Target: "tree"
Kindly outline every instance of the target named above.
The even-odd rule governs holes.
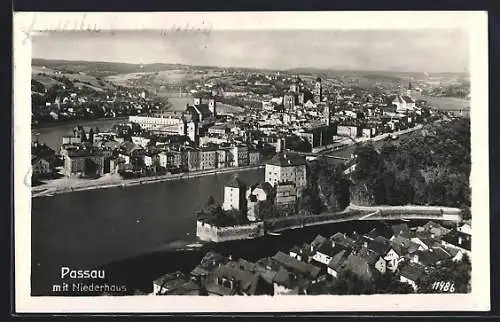
[[[441,292],[464,293],[469,293],[471,290],[471,265],[470,258],[465,254],[460,262],[455,262],[448,260],[444,262],[428,275],[426,275],[419,286],[418,293],[436,293]],[[448,287],[446,290],[442,288],[437,288],[435,283],[441,283],[445,284],[449,282],[448,286],[454,285],[452,288]]]
[[[211,197],[210,195],[207,202],[207,206],[213,205],[215,202],[214,198],[211,194]]]

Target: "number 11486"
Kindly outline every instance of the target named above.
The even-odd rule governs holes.
[[[437,281],[432,284],[432,290],[433,290],[441,292],[446,292],[453,293],[455,292],[454,283],[449,281]]]

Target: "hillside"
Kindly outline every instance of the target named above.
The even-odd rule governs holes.
[[[37,59],[36,58],[32,60],[32,66],[37,67],[45,67],[65,73],[78,73],[82,72],[88,75],[96,77],[103,77],[120,74],[125,74],[141,72],[154,72],[164,70],[185,68],[189,68],[189,66],[177,64],[147,64],[145,65],[139,64],[117,63],[111,62],[74,61]]]
[[[98,77],[89,75],[84,72],[76,72],[67,70],[61,71],[62,70],[43,66],[32,66],[32,83],[38,84],[39,83],[47,89],[57,85],[62,86],[72,81],[72,86],[80,89],[85,88],[100,92],[114,89],[116,86],[112,83]]]

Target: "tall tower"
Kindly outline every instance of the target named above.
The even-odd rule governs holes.
[[[214,97],[210,97],[208,101],[209,109],[213,116],[216,117],[216,102]]]
[[[330,126],[330,117],[331,119],[330,105],[328,104],[326,104],[323,111],[323,116],[325,119],[327,127],[328,126]]]
[[[317,103],[321,102],[322,94],[322,85],[321,78],[318,77],[316,80],[314,88],[314,99],[315,103]]]

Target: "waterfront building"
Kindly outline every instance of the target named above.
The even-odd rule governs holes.
[[[185,159],[188,172],[189,171],[193,171],[200,170],[200,154],[199,150],[195,149],[191,149],[187,150],[184,150],[183,153],[185,155]]]
[[[129,122],[138,124],[142,128],[146,129],[163,131],[168,132],[178,132],[179,125],[183,123],[182,117],[182,113],[176,112],[164,112],[160,113],[156,113],[136,115],[129,116]]]
[[[143,165],[145,151],[142,147],[138,145],[128,141],[123,141],[125,142],[121,143],[118,149],[118,156],[124,159],[126,164],[131,164],[135,166],[139,167]]]
[[[279,182],[276,187],[276,192],[275,203],[277,206],[286,205],[294,205],[297,199],[296,188],[295,183],[291,182]]]
[[[201,241],[222,242],[236,240],[253,239],[264,236],[264,222],[260,221],[241,223],[222,224],[217,222],[217,220],[198,218],[197,223],[197,236]]]
[[[249,151],[248,147],[242,144],[238,145],[237,145],[232,148],[232,154],[234,157],[234,161],[233,166],[237,167],[240,166],[248,166],[249,164]]]
[[[100,175],[104,174],[104,157],[101,152],[97,149],[84,146],[79,146],[75,148],[68,148],[64,160],[64,167],[65,175],[69,177],[77,175],[87,176],[91,176]]]
[[[224,201],[222,207],[223,210],[230,210],[234,209],[242,212],[246,212],[246,185],[243,181],[236,177],[229,182],[225,185],[224,190]]]
[[[300,195],[300,191],[305,187],[307,183],[306,162],[304,157],[298,155],[283,153],[281,153],[276,155],[270,160],[266,162],[265,169],[265,181],[274,186],[281,182],[291,182],[295,184],[297,195]]]
[[[33,176],[43,176],[51,173],[52,171],[50,162],[43,157],[41,156],[36,156],[32,155],[31,163],[32,167],[32,172]]]
[[[218,149],[217,152],[217,168],[224,168],[228,167],[231,163],[229,161],[229,157],[230,153],[227,150],[223,149]]]
[[[260,161],[260,152],[256,150],[249,150],[248,154],[249,156],[249,165],[255,165],[259,163]]]
[[[218,157],[217,150],[213,149],[205,148],[199,150],[200,158],[199,156],[200,164],[200,170],[208,170],[217,168],[218,162]]]
[[[272,199],[273,187],[269,183],[265,182],[261,182],[248,188],[246,193],[247,207],[247,219],[251,221],[255,221],[261,219],[259,203]]]
[[[345,136],[349,137],[354,138],[359,136],[359,130],[357,126],[339,125],[337,127],[337,135],[340,136]]]

